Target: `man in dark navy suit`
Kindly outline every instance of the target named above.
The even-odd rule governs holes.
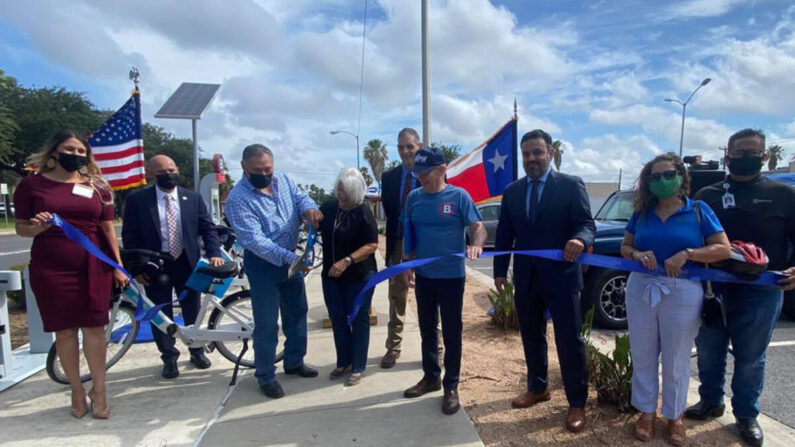
[[[552,317],[560,365],[567,398],[570,406],[566,420],[566,427],[573,432],[581,431],[585,422],[585,406],[587,398],[587,382],[584,343],[580,335],[581,320],[579,298],[583,283],[580,264],[573,263],[585,248],[593,244],[595,228],[585,187],[582,179],[553,171],[549,165],[555,152],[550,135],[542,130],[534,130],[525,134],[521,140],[522,162],[527,175],[509,185],[503,193],[500,217],[496,233],[495,250],[564,249],[565,263],[520,255],[514,258],[515,302],[519,320],[527,368],[527,391],[512,401],[513,408],[525,408],[550,399],[547,378],[548,366],[545,311],[549,310]],[[494,281],[498,290],[503,290],[506,285],[510,254],[494,259]]]
[[[172,159],[162,154],[150,158],[147,170],[149,175],[155,177],[157,185],[131,194],[125,201],[122,233],[123,247],[129,249],[142,249],[170,254],[173,259],[165,262],[164,272],[168,277],[168,282],[160,283],[140,275],[135,279],[145,286],[147,296],[156,304],[172,302],[172,290],[178,294],[187,289],[187,294],[180,304],[185,325],[194,324],[198,313],[200,302],[200,293],[184,286],[200,258],[199,237],[203,238],[205,253],[211,265],[218,266],[224,263],[221,255],[219,239],[205,203],[199,194],[178,186],[178,168]],[[177,361],[180,354],[176,347],[174,337],[161,332],[152,325],[152,332],[163,361],[162,377],[170,379],[179,376]],[[202,348],[190,348],[190,360],[199,370],[211,367],[211,362],[204,354]],[[169,317],[173,318],[172,306],[166,306],[163,310]]]

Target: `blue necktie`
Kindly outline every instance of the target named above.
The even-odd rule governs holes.
[[[530,201],[528,209],[528,220],[534,223],[536,216],[536,211],[538,203],[538,190],[539,180],[533,180],[532,185],[530,197]]]

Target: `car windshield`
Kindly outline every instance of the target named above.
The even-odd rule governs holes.
[[[631,218],[633,211],[633,200],[634,194],[630,191],[614,193],[600,209],[595,217],[595,220],[604,220],[627,221]]]

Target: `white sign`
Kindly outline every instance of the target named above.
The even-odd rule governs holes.
[[[5,195],[9,194],[8,193],[8,185],[5,183],[0,183],[0,194]]]

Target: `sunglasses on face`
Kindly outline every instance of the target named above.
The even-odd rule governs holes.
[[[659,181],[661,178],[665,178],[666,180],[670,180],[674,178],[679,173],[675,170],[666,170],[668,171],[652,173],[650,175],[650,181],[653,182]]]

